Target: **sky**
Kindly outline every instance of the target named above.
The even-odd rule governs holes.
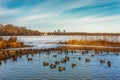
[[[44,32],[52,32],[59,29],[62,31],[65,30],[68,32],[112,32],[116,33],[120,32],[120,0],[0,0],[0,24],[6,25],[7,24],[12,24],[17,26],[26,27],[29,29],[38,30]]]

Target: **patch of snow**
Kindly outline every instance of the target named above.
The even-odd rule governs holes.
[[[102,36],[100,36],[96,38],[96,36],[16,36],[18,41],[20,41],[24,43],[24,45],[34,46],[31,48],[38,48],[36,49],[45,48],[53,48],[61,46],[63,46],[63,44],[57,44],[55,43],[62,42],[73,39],[82,40],[80,39],[85,40],[87,39],[88,41],[88,39],[93,40],[104,39],[104,37]],[[116,40],[114,41],[119,41],[120,43],[120,37],[119,35],[117,39],[115,36],[116,39],[113,38],[115,37],[111,38],[111,41]],[[6,37],[3,36],[5,39],[11,37],[9,36],[4,36]]]

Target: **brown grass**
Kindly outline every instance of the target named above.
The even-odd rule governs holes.
[[[23,47],[23,43],[21,42],[17,42],[17,38],[15,37],[11,37],[7,40],[0,39],[0,49],[13,48],[18,48]]]
[[[99,46],[107,46],[116,47],[120,47],[120,42],[115,42],[104,40],[69,40],[64,43],[69,44],[73,44],[82,45],[86,45]]]

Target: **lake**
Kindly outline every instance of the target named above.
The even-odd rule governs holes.
[[[88,51],[88,53],[83,55],[81,50],[76,50],[74,51],[68,51],[67,55],[65,51],[60,52],[56,51],[47,52],[43,52],[35,54],[29,54],[28,56],[24,55],[22,57],[18,57],[17,61],[13,61],[12,59],[6,60],[8,61],[3,61],[1,65],[0,66],[0,80],[120,80],[120,55],[115,55],[113,52],[108,52],[110,53],[104,52],[101,53],[103,54],[95,54],[95,52],[93,51]],[[49,44],[45,42],[52,42],[63,41],[71,38],[72,40],[73,38],[74,37],[69,36],[63,37],[64,36],[56,37],[52,36],[52,38],[48,36],[32,37],[24,37],[20,36],[19,38],[18,36],[18,40],[22,41],[26,44],[33,45],[34,48],[43,48],[56,47],[62,44]],[[61,61],[59,65],[56,65],[56,68],[51,69],[50,66],[50,64],[54,64],[56,60],[57,61],[60,61],[66,57],[64,56],[69,56],[70,60],[65,63],[61,63]],[[65,70],[63,71],[58,71],[59,67],[65,67]],[[44,66],[43,63],[44,62],[48,62],[49,64],[48,66]],[[110,67],[107,65],[107,61],[109,61],[111,62],[111,66]],[[100,64],[100,60],[105,60],[105,63]],[[86,58],[90,59],[90,62],[85,62]],[[76,66],[72,67],[71,66],[72,63],[76,64]],[[28,61],[28,57],[33,59],[30,61]],[[74,38],[79,38],[79,36],[75,36]],[[95,56],[91,56],[92,53]],[[79,60],[78,58],[80,57],[81,59]],[[3,38],[8,38],[6,37],[5,37]],[[53,56],[56,55],[56,57]],[[120,52],[118,53],[120,54]]]
[[[93,57],[91,57],[91,54],[95,54],[93,52],[89,51],[87,54],[83,55],[82,55],[81,51],[74,51],[73,54],[70,50],[67,55],[63,50],[63,52],[59,52],[55,51],[53,52],[47,53],[47,52],[35,54],[33,55],[29,54],[28,57],[32,58],[32,61],[28,61],[26,57],[26,55],[22,56],[22,57],[17,59],[17,61],[13,61],[12,59],[5,61],[7,62],[2,62],[2,64],[0,67],[0,80],[116,80],[114,79],[119,80],[120,78],[120,56],[112,53],[101,52],[103,53],[100,55],[97,54]],[[59,61],[63,59],[66,55],[70,57],[70,59],[69,61],[65,63],[61,63],[58,65],[57,65],[55,69],[51,69],[50,66],[43,66],[43,62],[49,62],[49,64],[53,64],[56,62],[54,61]],[[102,59],[104,59],[106,61],[111,61],[111,67],[108,67],[106,63],[101,64],[100,61]],[[59,72],[58,67],[61,67],[59,66],[65,67],[65,71],[60,71]],[[87,58],[90,58],[90,62],[85,62],[86,57]],[[77,65],[75,67],[71,67],[71,64],[74,63]],[[53,55],[57,55],[57,57],[53,57]],[[81,60],[77,59],[80,57],[81,57]]]

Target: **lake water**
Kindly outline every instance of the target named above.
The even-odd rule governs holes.
[[[81,51],[76,51],[72,53],[70,50],[67,55],[64,51],[62,52],[53,51],[49,53],[48,52],[44,52],[32,55],[33,54],[29,54],[28,58],[32,58],[32,61],[28,61],[26,55],[22,56],[22,57],[17,59],[17,61],[13,61],[12,59],[5,61],[4,60],[0,66],[0,80],[120,80],[120,55],[116,55],[114,53],[110,52],[111,53],[102,52],[102,54],[100,55],[96,54],[93,52],[89,51],[87,54],[83,55],[82,55]],[[19,35],[18,40],[24,42],[25,44],[32,45],[34,49],[35,48],[47,48],[60,46],[60,44],[58,45],[59,44],[46,43],[49,42],[54,42],[63,41],[71,39],[81,39],[81,36],[35,36],[37,37],[29,36],[24,37]],[[61,61],[66,55],[70,57],[70,60],[65,63],[61,63],[58,65],[57,65],[55,69],[51,69],[50,66],[43,66],[43,62],[49,62],[49,64],[52,64],[56,62],[54,61]],[[60,66],[65,67],[65,71],[59,71],[58,69]],[[111,61],[111,67],[108,67],[107,65],[107,61]],[[101,59],[105,60],[105,63],[101,64],[100,65],[100,60],[103,60]],[[90,62],[85,62],[86,57],[90,59]],[[75,67],[71,67],[71,64],[74,63],[77,65]],[[96,56],[92,57],[91,58],[91,54],[93,54]],[[119,41],[120,39],[120,37],[116,39]],[[53,55],[57,55],[57,57],[53,57]],[[77,59],[81,56],[81,60]],[[6,35],[4,38],[8,38]],[[120,52],[118,53],[120,54]]]
[[[82,55],[81,51],[78,51],[71,53],[71,51],[68,52],[68,54],[65,54],[64,50],[61,54],[61,52],[54,51],[53,53],[53,51],[49,53],[45,52],[32,55],[30,53],[28,57],[32,58],[32,61],[28,61],[25,54],[22,58],[18,58],[17,61],[13,61],[12,59],[5,61],[7,62],[2,62],[2,64],[0,67],[0,80],[120,80],[120,56],[112,53],[101,52],[103,53],[100,55],[96,54],[94,57],[90,57],[92,56],[90,55],[95,53],[91,52],[86,53],[88,54]],[[49,62],[49,64],[53,64],[56,62],[54,61],[59,61],[63,59],[66,55],[70,57],[70,60],[65,63],[61,63],[58,65],[57,65],[55,69],[51,69],[50,66],[43,66],[43,62]],[[103,59],[106,61],[111,61],[111,67],[108,67],[106,63],[100,64],[100,60]],[[65,71],[59,71],[57,68],[61,66],[66,68]],[[90,62],[85,62],[86,57],[87,58],[90,58]],[[77,65],[75,67],[71,67],[71,64],[74,63]],[[53,55],[57,55],[57,57],[53,57]],[[77,59],[80,57],[81,57],[81,60]]]

